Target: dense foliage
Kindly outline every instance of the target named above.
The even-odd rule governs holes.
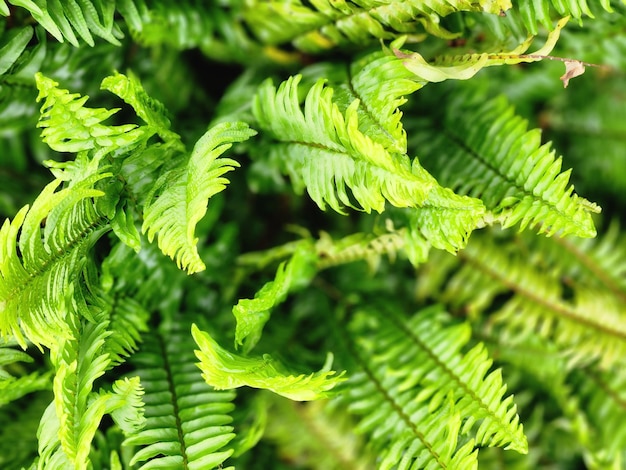
[[[622,0],[336,0],[227,0],[202,2],[163,0],[0,0],[0,275],[0,467],[4,469],[207,469],[211,468],[420,469],[621,469],[626,463],[626,240],[622,228],[626,199],[626,2]]]

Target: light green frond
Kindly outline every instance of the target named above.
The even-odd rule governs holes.
[[[144,404],[142,400],[144,393],[139,377],[133,377],[116,380],[113,384],[111,392],[100,392],[100,396],[96,399],[104,399],[106,402],[105,412],[109,414],[124,434],[129,435],[137,432],[145,426],[144,409]]]
[[[356,314],[350,324],[350,335],[358,338],[349,347],[361,371],[347,382],[345,398],[349,411],[362,417],[356,429],[367,434],[377,451],[381,453],[384,468],[389,468],[402,462],[422,462],[420,468],[472,468],[476,466],[473,446],[499,446],[527,453],[527,442],[511,396],[504,398],[506,389],[499,371],[490,372],[492,362],[482,344],[478,344],[466,353],[460,352],[470,339],[471,332],[468,324],[450,324],[450,319],[438,306],[419,312],[406,320],[391,312],[365,311]],[[467,434],[473,438],[465,446],[457,439]],[[449,422],[449,429],[434,423]],[[465,466],[454,466],[461,459]]]
[[[437,57],[431,64],[418,53],[405,53],[397,50],[393,51],[403,62],[406,68],[415,74],[416,79],[422,86],[430,82],[434,83],[452,79],[457,80],[467,80],[473,77],[485,67],[509,64],[515,64],[539,61],[552,51],[559,37],[561,29],[566,25],[569,18],[567,17],[560,20],[553,31],[549,34],[544,46],[532,53],[526,53],[534,38],[530,37],[518,47],[511,51],[477,53],[458,56],[450,55],[444,55]]]
[[[390,226],[388,226],[389,233],[378,235],[362,233],[355,233],[337,240],[332,239],[329,234],[322,232],[319,239],[316,243],[316,249],[319,259],[318,266],[320,270],[360,260],[366,261],[373,273],[379,264],[381,256],[387,255],[390,260],[395,260],[397,253],[404,248],[404,234]]]
[[[196,144],[189,158],[182,167],[175,168],[163,174],[154,185],[144,209],[144,220],[142,229],[151,242],[156,236],[160,248],[166,255],[175,260],[180,268],[185,269],[191,274],[202,270],[206,267],[198,255],[197,246],[198,239],[194,236],[196,225],[205,214],[209,198],[224,189],[229,181],[222,175],[240,165],[235,160],[218,157],[231,147],[233,143],[246,140],[257,133],[241,122],[232,123],[228,122],[219,124],[208,130]]]
[[[118,111],[118,109],[88,108],[84,107],[88,97],[82,97],[78,94],[71,94],[66,90],[58,88],[58,83],[38,73],[36,77],[37,86],[39,90],[38,101],[45,100],[41,108],[41,116],[37,127],[43,127],[42,136],[43,141],[56,151],[77,153],[83,151],[94,149],[112,151],[118,148],[131,145],[143,137],[143,130],[133,125],[108,126],[101,123]]]
[[[301,77],[295,76],[282,83],[277,91],[269,80],[262,85],[255,99],[253,111],[260,127],[278,140],[269,149],[269,159],[290,176],[296,191],[300,192],[305,188],[320,208],[324,209],[327,204],[337,212],[343,213],[342,206],[359,207],[367,212],[384,210],[385,200],[398,207],[414,207],[423,203],[429,191],[436,183],[431,177],[413,174],[407,155],[392,154],[381,145],[360,131],[358,121],[359,100],[354,100],[343,114],[332,100],[333,89],[324,86],[324,80],[319,80],[308,92],[302,112],[298,98],[298,84]],[[351,201],[351,196],[356,200],[357,206]],[[348,195],[347,188],[351,190],[352,196]]]
[[[44,469],[68,468],[75,469],[88,468],[91,445],[104,414],[110,414],[118,426],[125,432],[132,432],[143,425],[142,390],[138,379],[120,379],[114,383],[112,391],[94,392],[94,382],[113,366],[107,345],[111,334],[105,311],[100,311],[94,323],[84,320],[76,322],[73,326],[73,338],[68,340],[60,338],[51,350],[51,359],[56,371],[53,388],[54,394],[54,402],[42,419],[39,434],[45,437],[40,440],[40,460],[37,468]]]
[[[139,117],[147,124],[150,129],[145,131],[144,140],[153,133],[157,133],[165,142],[181,150],[185,149],[180,140],[180,136],[170,130],[171,123],[165,107],[162,103],[148,95],[145,91],[138,78],[130,71],[127,76],[116,72],[115,74],[105,78],[101,84],[101,88],[109,91],[117,95],[133,108]]]
[[[316,266],[317,256],[312,246],[302,244],[288,262],[284,262],[279,265],[274,280],[267,283],[256,293],[253,299],[240,299],[232,310],[237,322],[235,334],[235,347],[242,346],[243,354],[248,354],[256,344],[261,337],[263,328],[269,319],[272,309],[285,300],[288,294],[307,286],[316,272]]]
[[[362,44],[381,39],[388,40],[403,35],[409,35],[419,39],[423,38],[425,33],[446,38],[455,36],[440,25],[441,18],[455,12],[464,11],[475,11],[499,14],[512,6],[510,0],[438,0],[426,2],[415,0],[399,2],[387,0],[360,0],[355,2],[318,0],[308,3],[298,1],[254,1],[248,2],[244,13],[246,21],[255,34],[265,43],[276,44],[291,42],[300,50],[313,53],[348,44]]]
[[[59,421],[59,429],[58,434],[60,446],[59,451],[63,452],[74,468],[86,468],[91,442],[105,412],[103,400],[89,400],[95,398],[92,394],[93,382],[104,374],[110,363],[109,354],[102,354],[101,350],[107,336],[106,323],[94,324],[88,323],[80,333],[80,339],[73,339],[59,342],[59,346],[53,349],[51,358],[57,370],[54,381],[55,411]],[[44,454],[40,463],[45,465],[46,455]]]
[[[570,233],[584,237],[593,237],[596,233],[591,214],[600,210],[595,205],[573,193],[573,187],[568,185],[569,171],[561,172],[561,158],[555,158],[555,153],[548,144],[542,144],[539,130],[527,131],[527,122],[514,114],[513,108],[502,97],[480,105],[456,100],[449,104],[444,133],[434,143],[432,148],[423,147],[423,164],[443,185],[451,187],[458,193],[480,198],[496,220],[509,227],[519,223],[522,230],[528,227],[537,228],[540,233],[564,235]]]
[[[13,336],[25,349],[27,340],[50,347],[61,337],[71,337],[68,325],[71,317],[79,313],[89,316],[89,309],[80,295],[85,264],[90,262],[88,252],[97,239],[106,231],[106,220],[96,207],[94,198],[103,194],[91,187],[94,181],[107,175],[98,175],[87,180],[88,184],[55,191],[61,182],[57,179],[47,186],[30,208],[24,207],[10,223],[7,219],[0,230],[0,333]],[[19,245],[20,255],[16,252]]]
[[[472,197],[456,195],[451,189],[436,186],[429,194],[427,199],[422,207],[406,212],[408,220],[408,230],[419,233],[421,237],[410,236],[420,245],[420,237],[425,238],[433,247],[454,253],[465,247],[471,233],[475,229],[483,225],[486,213],[484,203],[479,199]]]
[[[335,91],[333,100],[344,112],[354,100],[359,100],[358,114],[359,130],[373,140],[381,144],[388,150],[395,153],[406,154],[407,150],[406,134],[401,123],[402,114],[398,108],[407,101],[405,97],[420,89],[420,84],[415,81],[412,73],[397,58],[377,52],[368,55],[351,63],[344,81],[336,83],[331,83]]]
[[[182,333],[154,334],[147,338],[138,354],[134,355],[133,360],[145,392],[145,426],[127,438],[124,443],[125,447],[136,446],[130,464],[142,469],[166,469],[201,470],[219,467],[234,451],[228,444],[234,438],[231,414],[235,407],[231,402],[236,397],[234,392],[215,391],[205,383],[194,363],[193,344],[188,334]]]
[[[198,364],[207,383],[217,389],[232,389],[244,386],[266,389],[296,401],[309,401],[326,397],[335,386],[345,380],[342,373],[336,376],[334,371],[325,368],[317,372],[309,374],[295,374],[289,370],[282,364],[267,354],[262,357],[246,357],[233,354],[222,348],[207,333],[200,330],[194,325],[192,329],[192,334],[199,348],[195,353],[201,362]]]

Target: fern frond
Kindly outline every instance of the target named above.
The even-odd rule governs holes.
[[[199,49],[206,56],[221,62],[250,62],[255,61],[266,62],[272,59],[272,52],[262,48],[245,27],[242,17],[243,2],[231,1],[225,3],[205,2],[198,4],[192,0],[151,2],[143,0],[125,0],[133,14],[124,15],[134,42],[150,48],[162,44],[178,50]],[[120,4],[119,10],[123,15],[127,7],[122,8]]]
[[[618,468],[623,463],[622,458],[623,450],[626,445],[626,433],[623,429],[623,423],[626,418],[626,395],[624,391],[626,384],[626,376],[621,368],[603,373],[589,370],[582,373],[583,379],[578,383],[581,399],[585,403],[584,410],[594,433],[595,439],[589,439],[585,442],[588,454],[587,460],[597,468]]]
[[[301,192],[305,187],[313,200],[323,209],[328,205],[339,213],[344,213],[341,205],[356,208],[346,190],[346,186],[351,189],[352,195],[361,208],[367,212],[384,210],[385,200],[398,207],[414,207],[423,203],[429,191],[436,183],[430,176],[412,173],[408,157],[400,155],[393,155],[380,144],[361,132],[358,127],[358,100],[353,101],[343,114],[332,100],[333,89],[325,86],[323,80],[319,80],[309,91],[302,112],[298,99],[298,86],[301,76],[295,76],[282,83],[277,91],[269,80],[262,85],[255,99],[253,110],[260,127],[280,141],[271,146],[269,158],[284,172],[288,173],[297,192]]]
[[[61,468],[87,468],[91,443],[104,415],[109,414],[124,432],[130,433],[143,425],[143,412],[141,400],[142,391],[138,378],[116,381],[111,392],[100,391],[99,393],[93,391],[94,381],[101,377],[112,364],[106,345],[110,333],[104,310],[98,314],[95,324],[85,320],[73,325],[73,338],[68,340],[60,339],[51,350],[51,358],[56,370],[53,387],[55,398],[47,419],[42,420],[40,433],[49,436],[40,442],[40,455],[39,468],[56,468],[57,462],[65,462]]]
[[[149,129],[143,138],[147,139],[152,133],[156,133],[162,138],[164,142],[182,150],[183,146],[180,142],[180,136],[170,130],[171,123],[167,115],[167,111],[164,105],[160,102],[147,94],[138,78],[131,71],[127,76],[116,72],[112,75],[104,79],[101,84],[101,89],[107,90],[117,95],[133,108],[139,117],[147,124]]]
[[[103,193],[93,188],[93,184],[108,175],[97,174],[70,188],[65,188],[55,192],[61,181],[56,179],[46,187],[30,208],[24,207],[11,222],[5,221],[0,231],[0,335],[11,335],[25,348],[27,339],[38,346],[43,345],[50,347],[61,337],[71,337],[68,321],[78,313],[90,317],[89,309],[81,293],[84,267],[89,262],[88,251],[95,242],[107,229],[106,219],[96,206],[94,199]]]
[[[561,158],[556,159],[548,143],[542,146],[538,130],[527,131],[526,121],[515,115],[513,108],[502,97],[477,106],[456,99],[449,105],[445,132],[432,147],[423,149],[428,156],[422,159],[425,167],[430,170],[441,183],[460,193],[480,198],[496,220],[509,227],[519,223],[521,231],[529,226],[537,228],[539,233],[564,235],[570,233],[584,237],[593,237],[596,233],[590,213],[599,211],[598,207],[573,193],[573,187],[568,185],[570,171],[561,173]],[[447,152],[445,158],[441,157],[440,152]]]
[[[15,29],[1,36],[2,44],[0,47],[0,76],[6,73],[18,60],[33,36],[34,31],[32,27],[23,27],[25,28]]]
[[[475,279],[482,285],[490,283],[493,289],[481,291],[482,300],[480,310],[490,305],[496,293],[510,291],[514,296],[498,309],[494,321],[505,328],[504,334],[512,339],[534,332],[554,342],[569,358],[570,366],[598,361],[600,367],[605,369],[621,361],[626,353],[626,323],[621,312],[619,299],[601,290],[592,291],[584,285],[577,286],[573,294],[573,299],[565,299],[561,279],[545,268],[542,263],[530,263],[525,253],[512,250],[503,251],[502,245],[480,238],[469,245],[459,256],[467,265],[456,274],[450,282],[445,295],[461,304],[475,298],[478,291],[469,292],[479,286],[469,279]],[[459,290],[459,286],[464,286],[463,291]]]
[[[78,36],[90,46],[95,46],[94,35],[100,37],[113,44],[120,45],[119,39],[123,36],[119,27],[114,20],[116,10],[114,2],[99,1],[91,2],[84,0],[71,0],[67,1],[57,0],[13,0],[8,3],[25,8],[38,23],[60,42],[66,40],[74,46],[79,47]],[[0,6],[0,14],[7,16],[11,13],[3,0]]]
[[[89,97],[82,97],[78,94],[71,94],[66,90],[58,88],[58,83],[38,73],[36,77],[37,86],[39,90],[38,101],[45,100],[41,108],[41,115],[38,126],[44,128],[42,135],[43,141],[56,151],[76,153],[96,148],[107,151],[112,151],[118,148],[132,145],[143,137],[143,129],[131,124],[116,126],[109,126],[100,124],[120,109],[87,108],[83,106]]]
[[[420,245],[423,245],[422,238],[426,239],[434,248],[443,249],[451,253],[455,253],[466,245],[472,231],[476,228],[483,225],[486,214],[485,206],[482,201],[474,197],[460,196],[449,189],[436,186],[429,194],[423,206],[412,211],[407,211],[406,216],[409,222],[408,231],[416,232],[420,235],[410,234],[406,240],[412,245],[409,249],[420,249]]]
[[[208,199],[225,188],[228,180],[222,176],[239,165],[235,160],[218,157],[231,147],[233,143],[244,141],[257,133],[243,123],[220,123],[205,133],[196,144],[188,160],[185,165],[166,172],[154,185],[144,208],[144,220],[142,229],[151,242],[158,233],[158,245],[165,254],[176,261],[179,267],[185,269],[191,274],[206,269],[197,251],[195,232],[196,225],[206,212]]]
[[[277,44],[292,42],[296,48],[306,52],[316,53],[338,46],[371,42],[376,39],[392,39],[402,35],[423,36],[424,32],[444,38],[451,38],[455,36],[440,25],[441,18],[452,13],[462,11],[482,11],[495,14],[508,10],[511,6],[510,0],[469,0],[439,0],[424,2],[414,0],[399,2],[384,0],[361,0],[353,2],[320,0],[306,4],[298,0],[286,2],[274,0],[269,2],[255,1],[248,2],[244,14],[249,27],[264,43]]]
[[[240,299],[232,310],[237,322],[235,333],[235,347],[242,346],[243,354],[248,354],[256,344],[261,337],[263,328],[269,319],[273,308],[284,301],[289,293],[306,287],[316,272],[316,266],[317,256],[312,247],[302,244],[288,262],[284,262],[279,265],[274,280],[267,283],[255,294],[254,299]]]
[[[515,3],[510,13],[514,16],[519,16],[527,30],[532,34],[537,34],[538,27],[539,25],[552,30],[552,24],[551,20],[554,16],[554,11],[559,17],[569,16],[580,21],[585,16],[590,18],[594,18],[593,10],[588,4],[587,0],[520,0]],[[598,2],[593,2],[592,5],[598,5],[608,12],[612,12],[611,0],[601,0]]]
[[[399,463],[421,461],[425,468],[474,468],[476,455],[472,450],[474,439],[457,449],[457,439],[462,435],[473,435],[477,445],[502,446],[526,454],[527,443],[511,396],[504,398],[505,388],[499,371],[488,373],[492,363],[483,345],[479,344],[463,355],[460,351],[470,339],[470,328],[468,324],[446,325],[446,316],[438,306],[417,313],[406,321],[389,312],[366,311],[359,313],[351,320],[350,335],[357,338],[349,348],[361,370],[354,381],[346,383],[348,408],[354,414],[363,415],[357,429],[368,434],[375,448],[382,452],[384,469]],[[452,423],[448,429],[434,424],[448,421]],[[462,459],[465,466],[455,466],[456,459]]]
[[[218,467],[234,452],[227,444],[234,438],[231,415],[234,405],[230,402],[236,397],[234,392],[215,391],[204,382],[194,362],[193,345],[189,335],[173,332],[166,335],[155,334],[148,337],[139,353],[132,356],[145,391],[145,427],[126,439],[124,446],[141,446],[133,455],[130,465],[142,464],[139,469],[178,468],[188,470],[199,470]]]
[[[111,334],[107,339],[105,350],[109,355],[114,366],[123,362],[125,358],[135,352],[141,339],[142,334],[148,331],[148,322],[150,315],[142,306],[139,302],[131,298],[125,297],[119,299],[115,299],[112,303],[110,318],[110,330]]]
[[[394,50],[395,55],[402,60],[407,69],[414,73],[418,82],[423,85],[430,82],[440,82],[451,79],[458,80],[467,80],[473,77],[482,69],[490,66],[525,63],[539,61],[552,51],[560,35],[561,30],[567,23],[570,17],[565,17],[558,22],[554,30],[550,32],[544,46],[532,53],[528,54],[526,52],[533,42],[534,37],[530,37],[516,48],[510,51],[468,54],[459,56],[453,55],[444,55],[437,57],[433,63],[428,63],[421,54],[415,52],[411,53],[405,53],[398,50]]]
[[[302,374],[296,375],[279,362],[266,353],[263,357],[245,357],[231,353],[220,347],[218,343],[205,332],[199,330],[197,326],[193,325],[192,330],[193,337],[200,349],[196,351],[196,355],[201,362],[197,365],[203,371],[202,375],[209,384],[217,389],[232,389],[245,386],[270,390],[278,394],[297,401],[307,401],[319,399],[328,396],[330,391],[338,384],[345,380],[342,373],[336,376],[334,371],[330,370],[330,364],[319,371],[308,375]]]

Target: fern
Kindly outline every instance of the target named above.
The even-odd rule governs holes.
[[[521,229],[531,226],[548,235],[573,233],[579,236],[588,237],[595,235],[591,213],[600,209],[573,193],[573,187],[568,187],[569,172],[560,173],[561,163],[547,145],[541,145],[538,130],[527,132],[525,122],[514,115],[514,110],[501,98],[485,104],[477,108],[472,134],[451,114],[445,124],[448,130],[439,142],[439,148],[453,144],[457,149],[445,163],[435,158],[436,166],[429,169],[444,183],[461,193],[480,198],[505,228],[520,223]],[[472,103],[461,104],[461,99],[451,105],[456,109],[464,105],[469,109],[473,108]],[[500,133],[507,139],[490,140],[489,136]],[[428,159],[423,160],[428,168]],[[524,159],[516,155],[529,156]]]
[[[353,375],[353,382],[346,397],[348,409],[353,413],[363,415],[357,430],[370,434],[370,441],[382,457],[381,468],[391,468],[396,465],[410,466],[414,461],[424,468],[475,468],[476,453],[472,451],[474,439],[465,443],[456,441],[460,434],[466,434],[479,422],[475,432],[476,445],[505,445],[520,452],[527,452],[527,443],[510,398],[502,400],[504,390],[499,373],[485,374],[491,365],[483,345],[478,345],[461,358],[454,359],[470,334],[467,324],[443,328],[440,309],[434,308],[417,314],[407,323],[390,313],[355,315],[351,328],[363,328],[360,342],[348,347],[361,371]]]
[[[326,397],[335,386],[342,381],[343,373],[333,378],[335,371],[330,370],[332,356],[328,357],[327,363],[322,370],[308,375],[291,373],[285,366],[267,354],[262,357],[244,357],[233,354],[220,347],[214,339],[194,326],[192,330],[192,334],[200,349],[196,353],[200,361],[199,366],[207,383],[218,389],[231,389],[240,387],[245,385],[256,388],[267,389],[296,401],[314,400]]]
[[[431,34],[447,38],[455,36],[440,26],[440,18],[458,11],[484,11],[489,13],[498,14],[512,7],[508,0],[496,1],[456,1],[438,0],[427,4],[416,1],[398,3],[385,1],[333,2],[322,1],[316,2],[310,7],[299,1],[289,2],[251,2],[245,13],[245,18],[255,33],[263,42],[273,44],[292,41],[297,48],[311,53],[345,44],[367,41],[371,38],[391,39],[400,34],[410,34],[418,36],[425,31]]]
[[[142,229],[148,236],[148,240],[152,241],[158,232],[159,245],[165,254],[176,260],[179,266],[187,269],[190,274],[205,269],[196,250],[198,239],[194,237],[195,226],[205,213],[207,201],[210,197],[224,189],[228,180],[221,176],[239,165],[232,159],[216,159],[235,142],[243,141],[256,133],[242,123],[222,123],[212,128],[198,141],[190,157],[186,167],[173,169],[163,174],[155,184],[153,191],[149,194],[144,211],[144,220]]]
[[[225,447],[235,436],[232,432],[230,412],[235,408],[231,402],[235,397],[234,393],[216,391],[206,385],[195,371],[194,358],[188,336],[184,337],[179,333],[173,332],[166,336],[152,338],[133,359],[146,389],[144,400],[146,404],[146,424],[144,428],[130,436],[124,443],[128,446],[140,446],[133,455],[131,464],[146,462],[139,468],[170,468],[174,466],[187,469],[213,468],[225,461],[234,450]],[[180,340],[185,342],[187,348],[180,348]]]

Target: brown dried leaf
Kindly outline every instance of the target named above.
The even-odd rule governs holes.
[[[580,61],[571,59],[572,60],[566,60],[564,61],[566,69],[565,74],[559,78],[563,81],[564,88],[567,88],[570,79],[574,78],[581,75],[585,72],[585,68],[584,64]]]

